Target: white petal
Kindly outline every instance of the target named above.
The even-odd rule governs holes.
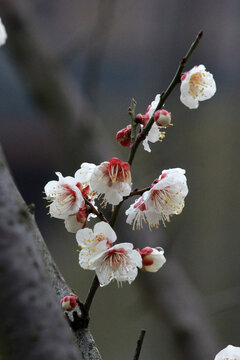
[[[195,99],[189,94],[181,94],[180,99],[181,102],[190,109],[197,109],[199,105],[199,103],[196,97]]]
[[[76,214],[74,214],[67,217],[64,222],[66,228],[68,232],[75,233],[83,227],[85,222],[81,222],[77,221],[77,217]]]
[[[55,194],[57,189],[59,185],[59,182],[55,180],[51,180],[53,181],[49,181],[46,185],[45,184],[44,191],[48,197],[52,197],[52,194]]]
[[[82,248],[91,246],[95,241],[95,237],[93,231],[89,228],[79,230],[76,234],[76,239],[78,243],[78,245],[82,247]]]
[[[151,150],[148,143],[148,138],[146,137],[143,142],[143,146],[145,151],[151,152]]]
[[[94,235],[100,234],[102,233],[108,240],[112,242],[112,243],[116,241],[117,237],[115,232],[109,224],[105,222],[98,222],[94,227]]]
[[[4,45],[6,42],[7,37],[7,33],[5,27],[2,22],[1,17],[0,20],[0,46]]]
[[[228,345],[227,347],[222,350],[216,355],[214,360],[240,360],[240,347],[236,347],[231,345]]]
[[[75,179],[81,183],[89,182],[90,179],[94,170],[96,167],[96,165],[91,163],[83,163],[80,168],[81,169],[77,170],[74,176],[75,176]]]

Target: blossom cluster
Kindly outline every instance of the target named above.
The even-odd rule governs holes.
[[[174,168],[162,171],[158,178],[154,180],[150,186],[141,190],[132,190],[132,179],[130,162],[126,162],[114,157],[97,165],[90,163],[83,163],[73,176],[62,176],[61,172],[56,172],[58,180],[49,181],[44,188],[46,199],[50,201],[49,212],[51,216],[63,220],[67,231],[75,233],[77,242],[80,248],[79,257],[79,264],[84,269],[95,271],[101,286],[105,286],[115,279],[119,283],[126,281],[130,284],[136,277],[139,269],[146,272],[156,272],[162,267],[166,260],[162,248],[152,248],[147,246],[141,250],[135,248],[131,242],[116,243],[117,235],[104,215],[98,209],[99,205],[104,210],[109,203],[115,212],[115,206],[121,206],[121,203],[135,195],[140,195],[125,212],[127,216],[126,221],[134,229],[141,229],[144,223],[148,223],[149,229],[158,228],[161,223],[165,226],[172,216],[180,214],[183,210],[188,189],[184,168]],[[124,147],[130,147],[134,137],[133,127],[138,126],[139,132],[142,136],[141,140],[146,151],[151,152],[149,144],[161,141],[166,136],[163,130],[171,125],[172,117],[170,112],[160,107],[162,97],[158,94],[148,107],[145,113],[134,115],[136,124],[129,125],[117,133],[116,141]],[[190,108],[198,108],[198,102],[210,98],[216,92],[216,86],[211,74],[205,71],[204,65],[200,65],[181,75],[181,101]],[[65,299],[61,305],[66,309],[73,309],[74,297]],[[101,221],[95,224],[94,228],[86,227],[89,220],[97,216]],[[97,207],[94,203],[100,199]]]
[[[49,181],[44,188],[47,200],[51,202],[49,206],[49,212],[52,217],[64,220],[66,229],[70,232],[76,233],[77,242],[81,249],[79,256],[79,264],[83,269],[94,270],[98,277],[101,286],[108,285],[113,279],[120,283],[127,280],[130,284],[136,277],[139,268],[145,271],[154,272],[159,270],[165,262],[164,251],[147,247],[141,250],[133,248],[133,243],[122,243],[113,245],[117,238],[115,232],[107,222],[102,221],[96,224],[93,230],[86,228],[87,221],[93,216],[92,208],[96,210],[95,201],[98,196],[103,197],[103,204],[118,205],[124,198],[130,195],[132,189],[130,165],[116,158],[112,158],[98,165],[87,163],[83,163],[73,176],[63,177],[61,173],[57,172],[58,180]],[[161,220],[164,224],[170,220],[170,216],[180,213],[184,206],[184,199],[188,192],[184,169],[171,169],[163,171],[159,178],[155,180],[148,190],[144,191],[141,197],[132,204],[126,212],[128,224],[133,224],[133,228],[141,228],[143,221],[148,222],[150,227],[157,227]]]

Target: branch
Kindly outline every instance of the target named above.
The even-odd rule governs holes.
[[[0,248],[0,286],[3,290],[0,296],[0,313],[1,317],[0,330],[4,339],[5,347],[19,355],[18,359],[26,359],[26,349],[28,350],[28,358],[53,358],[64,359],[69,358],[71,353],[73,359],[79,359],[79,355],[71,342],[71,332],[61,312],[59,304],[60,299],[72,292],[59,271],[49,252],[32,215],[15,186],[7,167],[3,154],[0,149],[0,233],[1,237]],[[102,360],[89,329],[80,329],[74,333],[76,345],[81,350],[83,360]],[[6,302],[9,306],[6,313]],[[53,288],[58,297],[54,296]],[[41,356],[35,356],[39,351]]]
[[[146,331],[147,330],[141,330],[139,338],[137,342],[137,345],[134,358],[133,360],[138,360],[140,355],[141,350],[143,343],[144,338]]]

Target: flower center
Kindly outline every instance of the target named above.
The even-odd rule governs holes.
[[[198,96],[199,92],[203,92],[204,88],[206,85],[206,84],[203,77],[205,76],[205,75],[199,72],[192,75],[189,82],[189,87],[190,85],[189,91],[194,98],[195,98]]]
[[[120,161],[120,160],[116,158],[113,158],[109,160],[109,162],[106,167],[105,173],[109,178],[109,186],[117,182],[129,182],[131,178],[130,171],[130,166],[128,163]]]
[[[60,193],[57,194],[57,200],[61,205],[72,204],[76,201],[76,195],[75,191],[68,186],[69,185],[63,184],[65,185],[61,185],[63,189]]]
[[[117,249],[109,250],[104,260],[109,262],[109,266],[113,269],[115,269],[119,267],[121,265],[126,266],[127,264],[128,257],[125,249],[124,248],[121,248]]]

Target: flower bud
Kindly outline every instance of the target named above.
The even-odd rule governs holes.
[[[166,110],[162,109],[157,111],[156,111],[154,115],[154,120],[158,126],[165,127],[169,126],[171,123],[171,113]]]
[[[125,147],[129,147],[131,143],[131,125],[128,125],[127,127],[123,129],[118,131],[116,135],[116,141],[120,144]]]
[[[149,247],[144,247],[140,252],[141,257],[142,255],[142,264],[143,266],[141,270],[149,272],[157,272],[163,265],[166,261],[166,259],[163,254],[164,254],[164,250],[161,248],[158,249]]]
[[[64,311],[71,311],[76,307],[77,303],[77,296],[73,294],[69,295],[71,296],[66,296],[62,299],[61,300],[61,306]]]

